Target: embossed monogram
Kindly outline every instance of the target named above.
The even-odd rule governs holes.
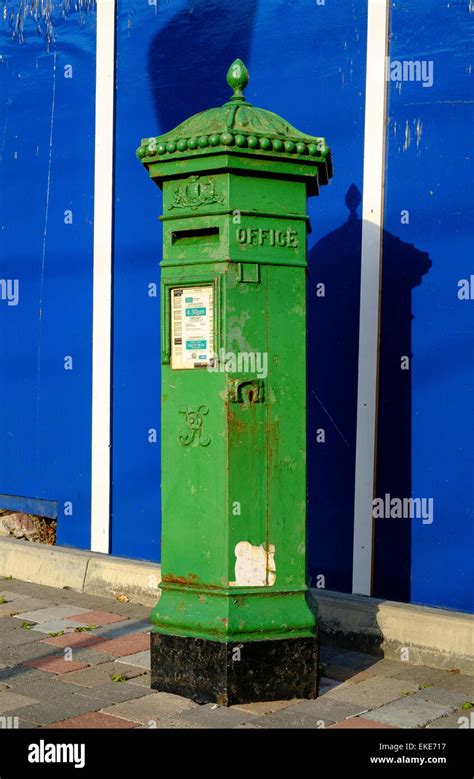
[[[208,406],[202,405],[195,412],[187,406],[181,409],[179,413],[184,414],[186,418],[187,430],[178,436],[179,443],[184,446],[187,446],[194,443],[203,447],[208,446],[211,441],[211,437],[207,434],[203,433],[203,416],[207,415],[209,411]]]
[[[174,199],[169,208],[189,208],[194,210],[203,205],[208,205],[216,203],[222,204],[224,200],[223,196],[219,196],[216,191],[216,186],[214,178],[201,179],[198,175],[190,176],[187,184],[178,184],[174,191]]]

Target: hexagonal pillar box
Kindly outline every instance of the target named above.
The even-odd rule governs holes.
[[[137,153],[152,179],[163,191],[163,250],[161,290],[162,434],[162,594],[152,614],[152,687],[202,701],[225,704],[317,696],[317,663],[316,614],[309,600],[306,567],[306,432],[305,428],[306,278],[307,195],[316,195],[332,174],[331,155],[324,139],[299,132],[278,115],[250,104],[242,94],[249,77],[244,64],[236,59],[226,77],[234,93],[223,106],[200,112],[162,136],[143,139]]]

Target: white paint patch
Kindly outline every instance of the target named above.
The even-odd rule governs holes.
[[[274,557],[275,551],[275,546],[270,544],[267,550],[263,545],[255,546],[246,541],[242,541],[236,544],[235,551],[236,558],[235,569],[235,581],[229,583],[230,586],[272,586],[276,580],[276,569]]]

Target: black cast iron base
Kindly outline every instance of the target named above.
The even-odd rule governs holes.
[[[151,688],[187,697],[198,703],[214,702],[226,706],[242,703],[300,698],[313,699],[317,697],[319,648],[317,637],[225,643],[189,637],[151,633]]]

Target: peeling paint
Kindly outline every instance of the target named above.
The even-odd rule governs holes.
[[[257,351],[256,349],[252,349],[251,345],[246,340],[244,333],[245,327],[247,323],[251,318],[249,311],[241,311],[238,316],[229,317],[228,326],[227,338],[230,345],[230,351],[237,351],[246,352]]]
[[[423,125],[420,118],[419,117],[416,123],[416,143],[417,149],[418,149],[420,145],[423,127]]]
[[[51,44],[56,42],[56,26],[64,25],[68,18],[77,14],[86,14],[95,10],[97,0],[64,0],[57,2],[50,0],[16,0],[12,2],[4,1],[3,8],[3,26],[10,30],[12,39],[21,45],[25,43],[28,38],[28,32],[33,36],[43,35],[48,52]]]
[[[408,120],[406,120],[405,129],[405,138],[403,147],[403,151],[407,151],[410,145],[410,131],[409,124]]]
[[[275,551],[275,546],[271,544],[268,547],[268,551],[263,545],[255,546],[246,541],[242,541],[236,544],[235,551],[236,560],[235,567],[235,581],[229,582],[229,586],[272,586],[276,580],[276,569],[274,557]]]

